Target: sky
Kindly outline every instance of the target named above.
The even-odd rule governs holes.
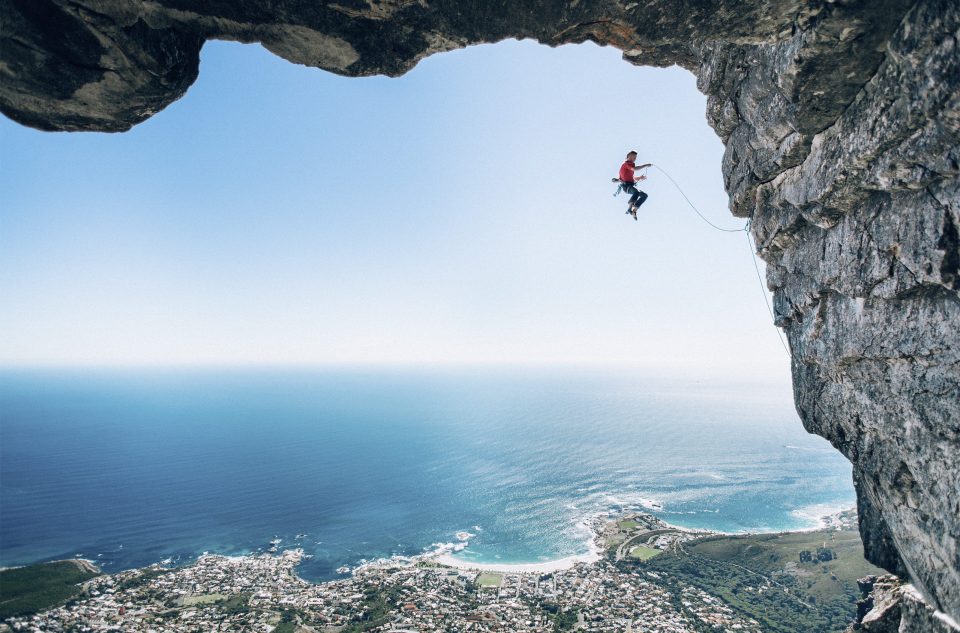
[[[199,79],[183,98],[127,133],[43,133],[0,118],[0,366],[487,364],[627,365],[656,370],[789,377],[789,361],[770,320],[745,233],[717,233],[696,216],[669,180],[654,170],[642,188],[650,195],[636,222],[624,213],[627,199],[610,183],[629,149],[666,170],[712,223],[735,229],[745,223],[729,214],[721,176],[722,144],[705,121],[705,99],[686,70],[635,67],[621,60],[619,51],[590,44],[550,48],[531,42],[510,41],[434,55],[401,78],[346,78],[283,61],[256,45],[211,41],[202,50]]]

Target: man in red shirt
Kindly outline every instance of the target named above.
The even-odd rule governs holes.
[[[642,175],[636,177],[636,171],[650,167],[650,163],[639,166],[634,165],[637,155],[636,151],[630,151],[620,169],[619,176],[622,190],[631,194],[627,213],[632,215],[637,221],[637,210],[649,196],[646,193],[636,188],[635,183],[639,180],[645,180],[646,176]]]

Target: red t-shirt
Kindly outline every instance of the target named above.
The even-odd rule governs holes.
[[[635,162],[627,160],[621,166],[619,174],[619,178],[622,182],[633,183],[635,182],[634,173]]]

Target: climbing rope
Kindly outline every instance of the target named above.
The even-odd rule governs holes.
[[[717,226],[708,219],[696,208],[673,178],[664,170],[657,165],[651,163],[651,166],[655,168],[666,176],[670,180],[681,195],[685,199],[687,203],[702,220],[717,230],[725,232],[734,232],[749,231],[749,221],[743,228],[737,229],[729,229]]]
[[[748,220],[745,231],[751,256],[757,276],[766,305],[772,321],[774,322],[776,331],[781,344],[788,355],[792,357],[790,350],[784,340],[779,327],[775,324],[776,320],[768,297],[766,285],[765,285],[757,263],[757,250],[753,241],[750,230],[751,223]]]
[[[751,256],[767,309],[772,321],[775,323],[776,319],[770,303],[766,288],[756,260],[758,252],[752,238],[750,230],[752,222],[748,221],[743,228],[737,229],[730,229],[717,226],[704,216],[689,199],[682,189],[672,177],[665,170],[654,164],[650,164],[668,178],[694,212],[705,222],[713,228],[719,231],[731,233],[744,232],[746,234]],[[774,326],[781,344],[788,356],[792,356],[779,328]]]

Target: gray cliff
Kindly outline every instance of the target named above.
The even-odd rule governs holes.
[[[954,0],[742,0],[563,1],[343,0],[326,3],[301,0],[0,0],[0,110],[15,121],[44,130],[127,130],[182,96],[197,76],[200,48],[209,38],[259,43],[287,60],[351,76],[404,73],[429,54],[509,37],[532,38],[549,45],[590,41],[617,47],[635,65],[679,65],[694,73],[708,100],[707,119],[727,146],[722,168],[733,215],[748,218],[774,293],[777,323],[789,338],[796,405],[806,428],[828,439],[851,460],[868,560],[912,582],[897,624],[905,631],[960,630],[960,340],[960,4]]]

